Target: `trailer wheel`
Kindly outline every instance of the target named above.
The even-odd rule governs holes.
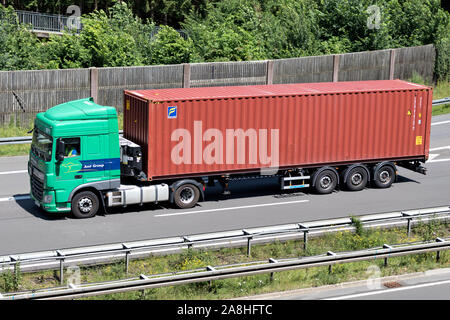
[[[99,208],[99,201],[98,197],[94,192],[88,191],[84,191],[75,195],[72,200],[71,206],[72,214],[77,218],[81,219],[86,218],[90,218],[96,215]]]
[[[336,188],[338,179],[337,175],[331,170],[324,170],[317,175],[316,181],[314,186],[317,193],[322,194],[328,194],[330,193]]]
[[[359,191],[365,188],[367,184],[368,180],[368,176],[366,171],[363,167],[359,166],[350,170],[347,177],[346,183],[345,183],[348,190],[353,191]]]
[[[389,188],[395,180],[396,176],[395,171],[392,167],[393,166],[385,165],[377,169],[374,173],[374,185],[379,188]]]
[[[175,192],[174,195],[174,202],[178,208],[184,209],[185,208],[190,208],[194,207],[197,203],[199,199],[200,195],[200,192],[197,187],[192,184],[184,184],[180,186],[179,186]]]

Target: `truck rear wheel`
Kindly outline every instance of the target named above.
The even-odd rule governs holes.
[[[200,192],[197,187],[192,184],[184,184],[180,186],[179,186],[175,192],[174,195],[174,202],[178,208],[190,208],[194,207],[197,203],[199,199],[200,195]]]
[[[94,192],[88,191],[84,191],[75,195],[72,200],[71,209],[74,216],[79,219],[88,218],[95,216],[99,208],[99,200],[97,196]]]
[[[392,166],[388,165],[384,165],[377,169],[374,173],[374,185],[379,188],[389,188],[395,180],[396,176],[395,171]]]
[[[337,186],[338,178],[336,174],[331,170],[325,170],[321,172],[320,172],[317,177],[315,181],[315,185],[314,186],[317,193],[322,194],[328,194],[332,192],[336,187]]]
[[[366,171],[363,167],[359,166],[350,170],[348,173],[347,179],[345,184],[346,184],[347,189],[351,191],[359,191],[363,189],[364,189],[367,184],[368,180],[367,172]]]

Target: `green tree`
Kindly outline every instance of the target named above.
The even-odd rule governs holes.
[[[106,12],[101,10],[82,16],[81,20],[83,28],[79,34],[75,34],[68,30],[61,36],[57,36],[51,37],[50,41],[41,47],[43,59],[47,68],[54,68],[99,67],[108,67],[142,65],[148,53],[148,49],[150,46],[150,34],[154,27],[152,23],[143,23],[139,18],[135,17],[129,6],[125,3],[118,2]]]
[[[191,39],[184,40],[177,31],[170,27],[164,25],[158,32],[150,44],[149,49],[149,55],[146,60],[151,64],[177,64],[190,62],[193,49],[193,43]]]
[[[5,8],[0,4],[0,69],[3,70],[28,69],[35,69],[40,67],[39,62],[39,57],[37,53],[37,49],[40,44],[38,40],[27,28],[27,26],[22,25],[17,22],[17,18],[12,7]]]

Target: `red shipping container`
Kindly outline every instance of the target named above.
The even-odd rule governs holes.
[[[432,99],[432,88],[399,80],[370,81],[215,87],[138,90],[124,91],[124,137],[142,146],[143,153],[143,169],[149,180],[175,178],[189,176],[206,176],[257,171],[264,167],[302,168],[363,162],[378,162],[384,160],[427,160],[429,152]]]

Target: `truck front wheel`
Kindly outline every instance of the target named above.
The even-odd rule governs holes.
[[[95,216],[99,208],[99,200],[97,196],[94,192],[88,191],[84,191],[79,193],[78,193],[73,197],[71,207],[72,212],[75,217],[80,219],[85,218],[89,218]]]
[[[197,187],[192,184],[184,184],[180,186],[179,186],[175,192],[174,195],[174,202],[178,208],[191,208],[195,206],[199,199],[200,195],[200,193]]]

